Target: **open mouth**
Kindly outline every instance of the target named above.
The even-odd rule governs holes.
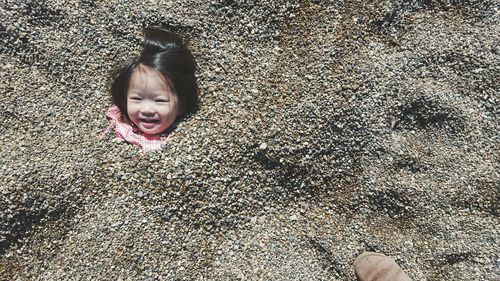
[[[140,118],[140,120],[139,118],[140,122],[147,124],[157,124],[161,121],[158,119],[148,119]]]
[[[160,120],[158,119],[150,119],[140,118],[139,120],[141,124],[141,126],[145,129],[152,129],[156,127],[160,124]]]

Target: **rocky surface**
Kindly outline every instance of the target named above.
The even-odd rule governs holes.
[[[499,1],[460,0],[292,1],[130,1],[58,0],[30,1],[5,0],[0,5],[0,57],[3,63],[0,72],[0,276],[2,280],[90,280],[354,280],[352,261],[364,250],[376,250],[395,258],[414,280],[498,280],[500,275],[499,218],[499,51]],[[113,68],[138,51],[143,26],[163,24],[187,38],[199,64],[200,111],[180,121],[166,149],[142,156],[135,146],[113,142],[111,135],[102,135],[107,126],[104,113],[109,106],[109,74]]]

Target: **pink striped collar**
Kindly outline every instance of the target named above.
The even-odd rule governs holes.
[[[108,129],[105,131],[108,132],[113,126],[115,129],[115,139],[136,145],[141,148],[143,153],[146,153],[157,150],[162,149],[165,145],[166,140],[170,137],[171,133],[163,133],[159,135],[150,135],[142,133],[137,127],[126,122],[122,120],[122,115],[119,109],[115,104],[106,111],[106,115],[109,125]]]

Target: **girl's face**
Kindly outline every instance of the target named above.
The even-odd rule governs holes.
[[[127,95],[127,110],[129,119],[144,133],[149,134],[158,134],[170,127],[177,117],[182,114],[177,96],[171,86],[159,72],[149,67],[143,65],[139,65],[132,74]]]

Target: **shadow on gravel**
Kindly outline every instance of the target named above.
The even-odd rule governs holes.
[[[415,218],[417,215],[413,207],[415,204],[410,197],[405,194],[399,190],[393,189],[388,189],[390,190],[374,191],[369,192],[367,196],[371,210],[375,212],[380,214],[387,215],[392,218]]]
[[[389,33],[389,29],[392,28],[401,29],[404,25],[404,18],[418,11],[427,10],[444,11],[458,13],[469,18],[479,20],[492,15],[494,11],[495,2],[488,0],[411,0],[409,1],[396,1],[388,12],[383,15],[383,18],[373,21],[372,25],[379,32]]]
[[[328,249],[328,245],[323,245],[323,242],[310,236],[309,243],[312,247],[318,254],[323,263],[323,267],[334,276],[340,276],[341,278],[345,278],[348,276],[342,266],[343,263],[338,261],[335,257],[333,253]]]
[[[456,194],[450,195],[450,204],[455,208],[468,211],[477,211],[497,217],[500,215],[500,192],[498,186],[498,184],[492,181],[477,180],[472,190],[461,190]]]
[[[261,178],[257,181],[267,182],[272,188],[266,189],[263,196],[265,201],[270,201],[276,203],[276,200],[286,205],[292,202],[309,201],[320,201],[326,198],[341,200],[347,191],[354,188],[351,180],[357,176],[359,168],[357,163],[363,150],[371,136],[368,120],[362,119],[355,108],[348,108],[341,112],[337,112],[330,116],[324,115],[318,116],[313,114],[305,108],[294,110],[287,110],[287,120],[294,120],[293,124],[302,127],[314,127],[314,133],[301,135],[301,129],[287,128],[288,124],[283,124],[283,130],[298,130],[296,137],[301,140],[299,144],[293,139],[285,138],[278,141],[276,146],[259,151],[257,143],[247,148],[245,155],[253,167],[257,167],[256,171],[263,170],[268,179]],[[327,111],[328,104],[323,108],[318,111]]]
[[[60,220],[64,217],[70,217],[74,215],[75,210],[63,207],[57,209],[49,208],[42,198],[28,197],[23,203],[20,208],[11,210],[14,214],[8,217],[7,220],[0,225],[0,251],[0,256],[4,255],[7,250],[14,244],[18,244],[28,235],[29,235],[35,226],[39,226],[47,222]]]
[[[64,22],[64,19],[68,17],[64,12],[59,9],[55,8],[51,8],[47,1],[41,0],[34,1],[30,0],[25,2],[20,5],[20,10],[23,15],[27,17],[28,21],[27,22],[34,25],[39,25],[44,27],[49,26],[59,25],[59,23]]]
[[[407,130],[436,128],[439,129],[443,129],[453,134],[463,131],[465,126],[463,119],[459,117],[455,110],[442,106],[438,102],[430,100],[425,97],[421,96],[404,104],[398,108],[398,113],[396,113],[396,120],[392,127],[396,130]]]

